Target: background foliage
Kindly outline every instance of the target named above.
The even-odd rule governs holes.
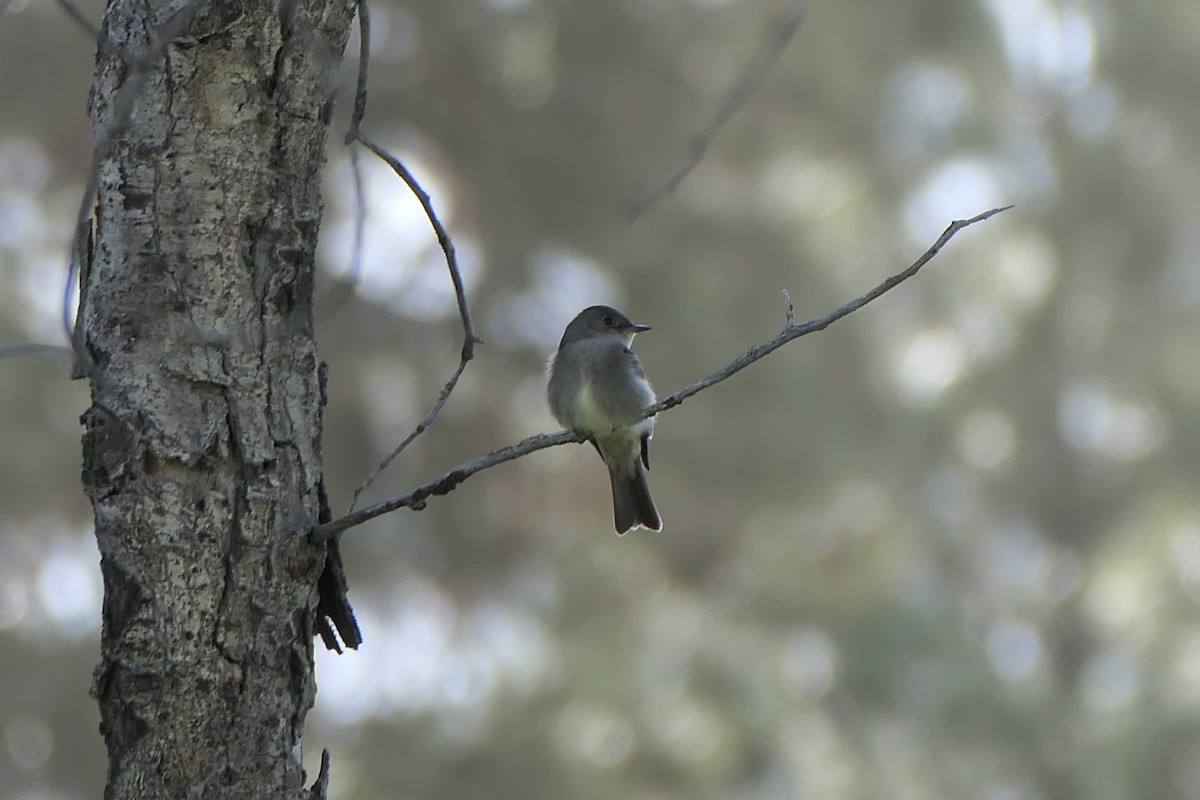
[[[375,4],[368,133],[401,155],[430,191],[461,252],[483,345],[438,422],[367,494],[377,500],[485,451],[554,425],[542,402],[542,367],[566,321],[583,305],[608,301],[655,327],[636,346],[660,393],[692,381],[783,324],[780,288],[791,290],[800,318],[821,314],[910,262],[953,219],[1014,201],[1017,209],[962,234],[921,276],[828,330],[798,342],[661,418],[650,478],[667,530],[613,537],[604,468],[589,449],[563,446],[484,473],[419,513],[395,513],[347,534],[344,554],[367,641],[359,654],[321,658],[306,761],[331,748],[336,798],[1182,798],[1200,795],[1200,433],[1200,269],[1200,116],[1196,112],[1200,18],[1191,0],[1141,4],[1009,0],[815,3],[784,57],[677,193],[631,224],[630,203],[680,161],[747,64],[763,52],[791,9],[784,2],[431,0]],[[0,797],[98,797],[105,764],[88,682],[97,654],[100,587],[88,510],[78,486],[78,420],[87,396],[58,360],[0,361]],[[415,202],[386,168],[363,154],[369,211],[358,285],[348,293],[355,198],[345,148],[330,152],[319,340],[331,377],[325,448],[334,504],[343,509],[356,483],[421,418],[457,359],[460,338],[444,264]],[[0,19],[0,343],[61,342],[59,308],[69,234],[89,158],[85,105],[93,51],[87,36],[51,3],[10,0]],[[345,129],[350,73],[335,130]]]

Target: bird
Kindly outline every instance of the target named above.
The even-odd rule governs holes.
[[[318,599],[314,621],[314,630],[321,638],[327,648],[342,655],[344,646],[356,650],[363,641],[361,631],[347,595],[348,586],[339,546],[340,534],[327,541],[324,566],[318,580]],[[333,518],[323,477],[317,482],[318,523],[327,523]]]
[[[646,410],[657,401],[640,362],[630,348],[635,334],[651,330],[651,326],[634,322],[611,306],[596,305],[583,309],[566,327],[550,365],[546,396],[553,416],[561,425],[589,439],[609,470],[613,499],[615,529],[619,535],[638,528],[662,531],[662,520],[650,494],[645,470],[649,469],[649,443],[654,431],[654,418],[645,416]]]

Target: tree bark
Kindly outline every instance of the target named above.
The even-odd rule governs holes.
[[[101,659],[94,682],[110,761],[106,798],[304,798],[323,795],[323,780],[310,794],[299,758],[304,721],[315,695],[312,636],[317,620],[317,584],[330,552],[303,533],[322,516],[321,430],[324,380],[313,337],[312,294],[315,249],[321,212],[320,180],[334,91],[355,5],[347,0],[192,0],[186,4],[111,0],[106,11],[90,105],[99,156],[94,251],[82,280],[77,340],[91,382],[92,404],[85,416],[83,481],[93,505],[105,590]]]

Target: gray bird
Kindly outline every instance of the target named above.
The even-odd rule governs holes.
[[[550,410],[561,425],[589,438],[608,467],[612,489],[616,532],[623,534],[632,528],[643,527],[657,531],[662,529],[661,519],[651,497],[644,469],[649,469],[648,442],[653,432],[654,418],[643,418],[644,411],[657,400],[637,357],[629,349],[635,334],[651,329],[649,325],[633,323],[619,311],[607,306],[592,306],[579,313],[566,328],[551,364],[547,392]]]

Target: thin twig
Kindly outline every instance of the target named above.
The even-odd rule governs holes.
[[[792,340],[823,329],[881,296],[918,273],[960,230],[985,220],[1012,207],[993,208],[969,219],[953,221],[931,247],[906,269],[891,276],[866,293],[848,302],[826,315],[800,323],[789,319],[780,333],[772,339],[751,348],[718,370],[668,396],[646,410],[646,416],[652,416],[680,404],[686,399],[742,370]],[[400,508],[424,509],[428,497],[447,494],[468,478],[481,471],[539,450],[571,442],[583,442],[585,437],[566,430],[553,433],[539,434],[459,465],[437,478],[419,486],[405,495],[384,501],[312,528],[312,536],[319,540],[328,539],[348,529]]]
[[[364,135],[361,128],[366,109],[370,54],[370,16],[367,0],[359,0],[358,6],[360,43],[359,65],[354,106],[350,126],[345,138],[346,144],[361,143],[391,167],[406,184],[421,204],[442,248],[455,292],[464,338],[458,366],[444,385],[431,409],[409,435],[387,456],[372,471],[354,491],[348,513],[353,511],[360,496],[392,462],[435,421],[474,354],[474,345],[481,342],[475,331],[456,254],[451,238],[434,210],[431,199],[408,169],[397,159]],[[357,206],[355,245],[355,273],[359,261],[365,210],[357,158],[352,155],[355,170]]]
[[[430,496],[447,494],[472,475],[483,470],[539,450],[562,444],[584,441],[583,436],[564,430],[553,433],[538,434],[459,465],[452,470],[400,497],[394,498],[345,515],[328,523],[316,526],[312,531],[313,538],[318,541],[327,540],[347,529],[364,523],[383,514],[406,507],[421,511]]]
[[[435,402],[429,411],[413,430],[396,448],[377,465],[354,492],[348,509],[348,513],[353,511],[362,492],[372,484],[381,472],[417,438],[432,425],[457,383],[467,365],[468,361],[464,359],[460,361],[455,371],[442,388]]]
[[[359,154],[357,148],[350,148],[351,173],[355,199],[354,222],[350,268],[346,276],[323,294],[316,304],[320,310],[317,316],[317,320],[324,321],[336,315],[352,297],[361,279],[362,255],[365,238],[366,208],[365,188]]]
[[[927,263],[962,229],[987,219],[1012,207],[1011,205],[992,209],[968,219],[953,221],[933,245],[905,270],[891,276],[868,292],[844,304],[826,315],[800,323],[788,322],[780,333],[771,339],[749,349],[728,364],[707,376],[661,400],[647,410],[647,417],[681,404],[684,400],[738,372],[792,340],[823,329],[881,296],[902,282],[914,276]]]
[[[355,217],[353,251],[350,279],[351,286],[357,283],[361,270],[361,262],[364,239],[366,215],[366,200],[361,165],[357,148],[353,147],[353,136],[360,128],[366,110],[368,75],[370,52],[370,15],[367,0],[359,0],[358,7],[360,48],[358,73],[354,108],[350,128],[347,133],[346,144],[350,150],[350,154],[355,194]]]
[[[23,357],[49,357],[70,360],[73,355],[73,350],[67,347],[54,345],[27,343],[0,347],[0,360],[8,358]]]
[[[99,27],[92,22],[72,0],[56,0],[61,9],[75,22],[89,34],[93,40],[97,38],[100,32]]]
[[[454,246],[445,228],[434,210],[431,199],[411,173],[400,161],[363,134],[361,130],[353,131],[354,139],[361,143],[389,165],[398,176],[405,182],[421,204],[443,250],[455,291],[460,319],[464,330],[463,359],[468,361],[473,357],[474,345],[483,343],[476,333],[467,303],[466,294]]]
[[[357,133],[361,128],[366,109],[370,53],[370,14],[367,0],[359,0],[358,5],[359,31],[360,44],[355,99],[351,121],[344,143],[349,146],[354,142]]]
[[[350,124],[343,143],[349,148],[351,172],[355,196],[354,229],[350,269],[347,278],[336,285],[323,296],[319,302],[321,309],[319,319],[325,320],[336,314],[352,296],[360,280],[366,217],[366,201],[362,169],[358,149],[354,147],[356,133],[361,125],[366,108],[369,61],[370,25],[369,7],[366,0],[358,0],[358,10],[360,49],[354,107]]]
[[[353,245],[351,267],[349,275],[349,282],[352,286],[358,283],[361,273],[362,257],[365,235],[366,209],[366,197],[359,154],[357,149],[351,147],[350,154],[355,197],[355,213]]]
[[[474,357],[474,345],[482,341],[476,336],[467,303],[465,290],[452,241],[433,208],[430,197],[402,163],[363,135],[360,131],[354,131],[355,138],[388,164],[407,185],[421,203],[442,247],[456,294],[464,338],[458,366],[443,387],[431,409],[411,433],[390,453],[379,464],[354,491],[349,509],[352,512],[362,492],[368,488],[387,466],[433,423],[456,386],[468,363]]]
[[[800,0],[794,6],[790,15],[779,27],[774,38],[767,47],[744,71],[720,106],[712,121],[692,141],[687,155],[668,176],[642,194],[633,204],[629,212],[629,221],[636,220],[661,200],[674,192],[685,178],[705,156],[720,129],[753,97],[772,68],[786,49],[802,22],[808,6],[808,0]]]

